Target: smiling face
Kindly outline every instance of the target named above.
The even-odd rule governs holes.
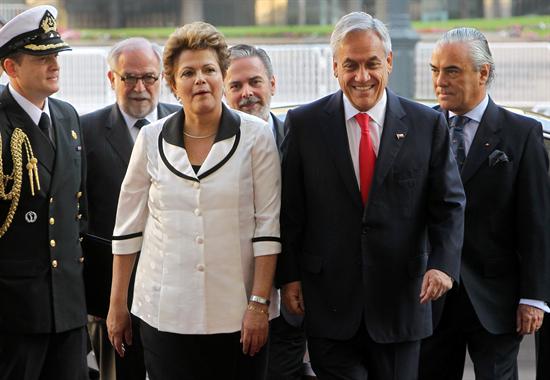
[[[157,106],[160,92],[160,79],[148,86],[144,84],[142,80],[138,80],[134,86],[129,86],[120,78],[128,76],[140,77],[147,75],[159,76],[160,64],[159,59],[152,49],[148,48],[144,49],[129,49],[122,52],[118,58],[117,67],[107,73],[116,97],[116,102],[122,110],[131,116],[138,119],[143,118],[153,111],[153,109]]]
[[[175,82],[172,89],[174,93],[180,100],[186,114],[198,116],[221,110],[221,103],[223,91],[223,76],[217,58],[216,52],[211,49],[204,49],[200,50],[183,50],[175,60],[174,65],[174,76]]]
[[[333,70],[341,89],[356,109],[363,112],[367,111],[373,107],[381,97],[387,84],[392,68],[392,52],[386,55],[382,41],[374,31],[356,31],[348,34],[343,40],[333,58]]]
[[[436,96],[441,107],[460,115],[468,112],[481,102],[485,96],[486,92],[486,85],[489,73],[489,65],[483,65],[478,71],[474,66],[470,53],[468,44],[460,42],[446,43],[439,46],[433,52],[430,65],[432,73],[432,80]]]
[[[45,98],[55,93],[59,90],[59,72],[58,55],[58,53],[40,56],[22,54],[15,59],[7,58],[4,63],[7,73],[10,77],[10,83],[17,91],[37,107],[42,108],[44,103]]]
[[[259,117],[267,121],[270,114],[270,110],[271,98],[275,90],[275,79],[273,76],[269,79],[267,71],[259,57],[253,56],[251,57],[237,58],[232,61],[228,69],[225,80],[225,93],[226,99],[230,107]]]

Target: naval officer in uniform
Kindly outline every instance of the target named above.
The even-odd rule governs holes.
[[[86,309],[82,268],[84,262],[80,245],[80,225],[85,216],[85,204],[83,195],[85,166],[78,115],[73,107],[67,103],[48,97],[59,90],[59,74],[58,53],[71,48],[61,39],[56,27],[56,9],[51,6],[40,6],[25,11],[8,22],[0,31],[0,62],[9,78],[9,83],[0,95],[0,132],[1,136],[0,189],[0,380],[26,380],[43,379],[72,380],[87,379],[86,350]]]

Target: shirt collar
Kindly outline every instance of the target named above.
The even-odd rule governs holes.
[[[489,99],[488,94],[486,94],[483,100],[477,105],[472,109],[463,115],[464,116],[468,117],[470,119],[475,121],[479,124],[484,113],[488,105]],[[453,117],[457,115],[451,111],[449,111],[449,120]]]
[[[119,106],[120,107],[118,107],[126,123],[126,124],[129,128],[133,127],[137,120],[140,120],[128,114]],[[157,120],[158,118],[158,113],[157,106],[155,106],[150,114],[146,115],[143,119],[146,119],[151,123]]]
[[[384,122],[387,102],[387,94],[385,90],[377,103],[370,109],[366,112],[371,120],[375,122],[377,125],[382,126]],[[346,122],[355,117],[355,115],[361,112],[355,108],[345,94],[343,94],[343,99],[345,118]]]
[[[48,98],[46,96],[44,103],[44,108],[42,109],[39,108],[19,93],[18,94],[17,90],[10,85],[8,85],[8,90],[9,88],[10,93],[14,99],[29,116],[34,123],[38,126],[42,113],[44,112],[51,118],[50,114]]]

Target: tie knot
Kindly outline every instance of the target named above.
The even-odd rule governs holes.
[[[138,128],[136,129],[140,129],[144,126],[150,124],[150,123],[147,119],[143,118],[145,119],[139,119],[135,122],[134,127]]]
[[[368,133],[369,128],[368,127],[370,119],[369,115],[366,113],[359,113],[355,115],[355,119],[356,119],[361,129],[361,132],[364,133]]]
[[[47,113],[43,112],[41,115],[38,126],[39,126],[40,129],[47,134],[48,134],[49,129],[51,126],[51,124],[49,116],[48,117]]]
[[[458,115],[451,118],[450,128],[457,128],[462,129],[469,120],[470,122],[470,118],[466,116],[460,116]]]

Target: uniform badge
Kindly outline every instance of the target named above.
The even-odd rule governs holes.
[[[25,219],[27,223],[32,223],[36,222],[37,218],[37,216],[36,212],[32,211],[30,211],[25,214]]]
[[[78,137],[76,132],[73,130],[71,130],[71,135],[74,140],[77,140]]]

